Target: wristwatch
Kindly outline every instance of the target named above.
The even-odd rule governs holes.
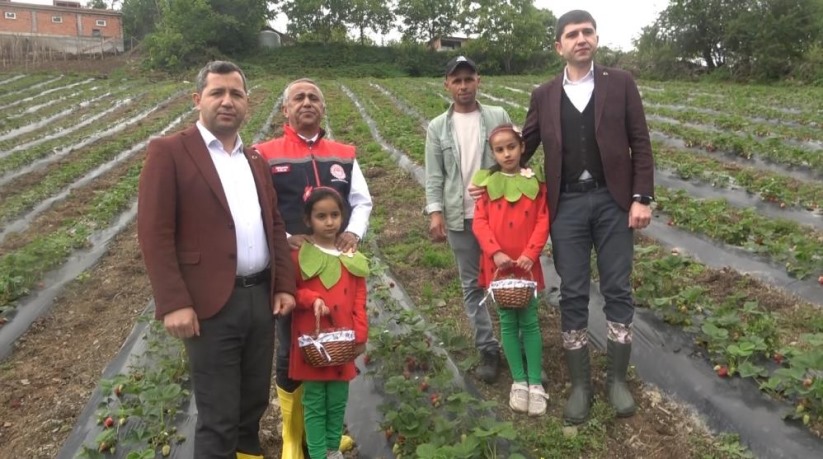
[[[645,205],[650,205],[653,200],[653,198],[649,196],[637,195],[633,197],[633,201]]]

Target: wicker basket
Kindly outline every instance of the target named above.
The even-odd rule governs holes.
[[[529,279],[511,278],[499,278],[500,271],[496,270],[493,281],[489,284],[487,298],[489,298],[501,308],[514,309],[518,309],[527,307],[533,298],[536,298],[537,284],[533,279],[531,272],[529,272]]]
[[[305,360],[311,367],[321,367],[341,365],[355,360],[356,356],[355,349],[355,334],[353,330],[341,328],[325,329],[321,332],[320,325],[320,317],[316,316],[316,333],[309,335],[302,335],[298,337],[298,344]]]

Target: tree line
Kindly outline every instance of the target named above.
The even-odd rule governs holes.
[[[711,74],[720,79],[767,81],[790,79],[823,84],[823,0],[670,0],[668,7],[662,11],[654,23],[644,28],[639,38],[634,42],[635,50],[623,58],[623,63],[642,75],[661,78],[674,78],[704,74]]]
[[[555,16],[552,11],[535,7],[531,0],[132,0],[115,0],[120,3],[127,38],[143,42],[147,66],[175,70],[197,65],[208,57],[252,55],[257,49],[259,31],[281,12],[288,18],[286,33],[297,43],[374,45],[373,36],[398,31],[402,39],[382,44],[407,57],[412,49],[421,60],[436,38],[455,35],[472,37],[462,51],[477,59],[486,73],[546,72],[562,65],[553,49]],[[653,23],[643,28],[631,51],[625,52],[601,48],[598,62],[624,67],[645,78],[689,78],[707,74],[722,79],[770,81],[789,78],[823,84],[823,0],[671,0]]]

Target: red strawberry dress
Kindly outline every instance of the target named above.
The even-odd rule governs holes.
[[[344,328],[355,330],[355,344],[366,343],[368,336],[368,319],[366,311],[368,260],[361,252],[346,253],[325,249],[306,241],[298,251],[292,251],[292,257],[298,272],[297,283],[296,308],[292,312],[292,341],[289,377],[296,380],[307,381],[350,381],[356,377],[356,369],[353,362],[337,366],[313,367],[306,363],[298,344],[298,337],[305,334],[315,333],[316,325],[313,304],[317,298],[322,298],[331,313],[320,318],[320,328]]]

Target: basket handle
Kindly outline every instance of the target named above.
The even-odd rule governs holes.
[[[507,269],[508,270],[501,270],[498,266],[495,270],[492,281],[493,280],[499,280],[499,274],[503,271],[513,271],[516,267],[515,265],[515,267]],[[528,270],[527,272],[528,276],[528,280],[533,281],[534,281],[534,276],[532,270]]]
[[[320,332],[320,323],[321,315],[317,314],[315,315],[316,323],[316,327],[315,331],[318,335]],[[331,326],[331,327],[335,327],[333,318],[332,317],[331,313],[330,313],[326,315]]]

